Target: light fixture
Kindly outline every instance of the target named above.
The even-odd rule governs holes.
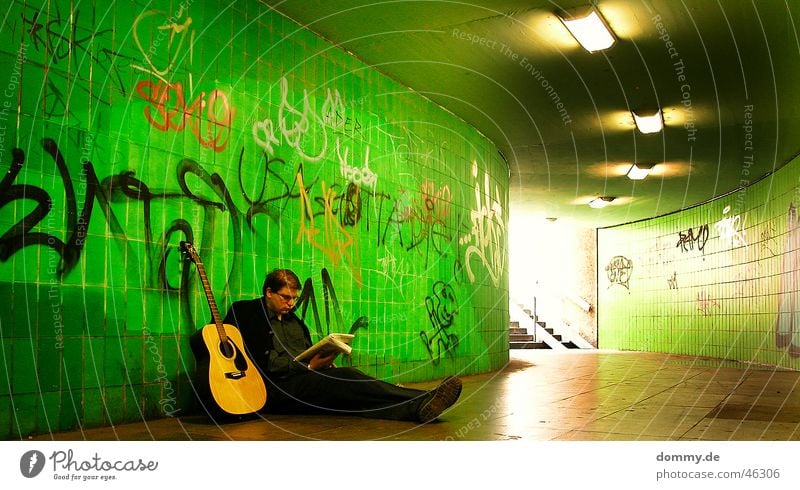
[[[589,207],[597,209],[603,208],[607,206],[617,198],[609,196],[601,196],[596,198],[589,202]]]
[[[632,180],[642,180],[646,178],[654,167],[654,165],[652,164],[634,163],[627,172],[627,176]]]
[[[649,115],[642,115],[632,112],[635,123],[640,132],[647,134],[658,132],[662,130],[663,126],[662,112],[658,109],[655,114]]]
[[[592,9],[589,14],[581,17],[574,16],[566,18],[560,15],[560,19],[573,36],[587,51],[592,52],[599,51],[611,47],[615,41],[614,37],[601,16],[596,10]]]

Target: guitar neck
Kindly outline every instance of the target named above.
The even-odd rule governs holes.
[[[203,264],[198,260],[196,260],[196,266],[202,282],[204,291],[212,314],[212,318],[220,337],[221,342],[225,342],[227,338],[223,325],[222,320],[213,295]]]

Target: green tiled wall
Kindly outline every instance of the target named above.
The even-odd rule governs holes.
[[[179,241],[188,240],[197,247],[222,314],[232,301],[257,296],[265,273],[275,267],[292,267],[306,284],[300,306],[315,335],[358,327],[351,364],[390,381],[417,381],[497,369],[508,361],[507,166],[491,143],[458,119],[253,0],[170,2],[141,6],[136,2],[97,3],[11,0],[0,36],[0,292],[6,300],[0,311],[3,377],[0,383],[0,438],[19,438],[28,434],[184,414],[193,404],[188,382],[194,366],[187,336],[209,321],[209,310],[195,266],[180,256]]]
[[[769,177],[707,204],[674,214],[617,227],[598,230],[598,326],[599,348],[653,351],[714,357],[800,369],[800,235],[796,208],[800,203],[800,159],[795,159]],[[741,171],[746,176],[747,164]]]

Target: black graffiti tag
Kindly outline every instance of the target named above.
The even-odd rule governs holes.
[[[327,269],[323,267],[321,275],[323,295],[324,321],[320,319],[320,309],[315,292],[312,278],[307,278],[303,285],[301,294],[298,298],[295,308],[301,318],[307,323],[313,322],[316,334],[321,337],[330,333],[342,333],[347,328],[347,333],[355,335],[358,330],[368,328],[370,322],[366,316],[359,316],[348,328],[345,324],[343,315],[330,274]],[[308,318],[308,310],[310,306],[312,318]]]
[[[623,286],[627,289],[629,289],[629,283],[631,276],[633,265],[631,260],[623,256],[614,256],[605,269],[610,283],[609,287],[610,287],[616,284]]]
[[[691,227],[686,233],[679,231],[679,239],[676,246],[681,248],[682,252],[687,252],[694,249],[696,243],[697,250],[703,251],[709,236],[709,227],[708,223],[698,227],[696,234]]]
[[[447,354],[452,355],[459,342],[458,336],[445,332],[453,323],[454,319],[458,312],[455,292],[451,286],[441,281],[437,281],[433,286],[432,294],[425,298],[426,308],[434,331],[430,335],[424,330],[420,332],[420,336],[434,364],[438,364],[443,356]]]
[[[87,237],[87,230],[95,198],[100,204],[102,209],[107,212],[108,208],[108,197],[102,190],[91,162],[85,160],[82,164],[83,179],[87,186],[82,209],[78,214],[75,188],[64,158],[53,139],[45,138],[41,143],[46,153],[52,158],[64,186],[66,197],[66,239],[47,233],[33,230],[53,208],[52,197],[43,189],[29,184],[14,184],[25,164],[25,153],[17,148],[12,150],[12,165],[0,183],[0,208],[19,200],[32,200],[37,203],[36,207],[10,228],[0,238],[0,261],[6,262],[18,251],[27,246],[43,246],[51,248],[60,255],[60,263],[57,269],[57,277],[62,277],[77,265]],[[107,214],[112,233],[121,233],[121,226],[113,216]]]

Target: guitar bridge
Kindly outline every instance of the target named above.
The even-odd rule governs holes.
[[[246,376],[246,373],[243,371],[232,371],[234,372],[229,372],[225,373],[225,377],[229,379],[240,379]]]

